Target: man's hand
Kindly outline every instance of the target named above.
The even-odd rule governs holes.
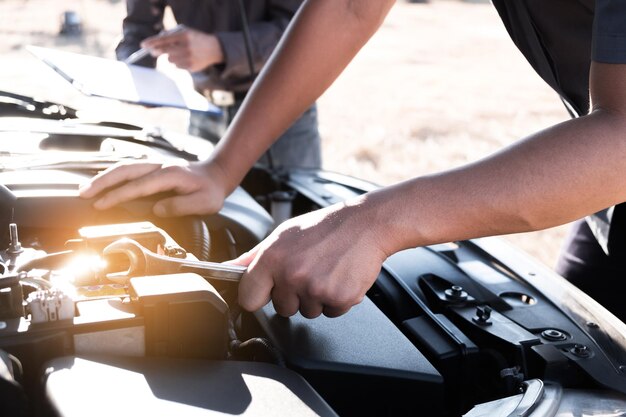
[[[299,311],[307,318],[314,318],[322,314],[332,318],[341,315],[360,302],[378,275],[382,262],[388,257],[380,247],[381,239],[370,225],[371,221],[359,203],[354,205],[336,205],[289,220],[278,227],[270,236],[249,252],[230,263],[249,266],[239,285],[239,303],[246,310],[253,311],[262,307],[271,299],[278,314],[287,317]]]
[[[141,47],[150,49],[152,55],[156,57],[162,54],[168,54],[168,60],[179,68],[194,72],[203,70],[210,66],[224,62],[224,54],[221,45],[216,36],[188,28],[185,28],[170,34],[162,34],[147,38],[141,43]]]
[[[222,206],[227,193],[223,174],[216,164],[196,163],[191,163],[187,165],[167,165],[156,162],[145,162],[147,163],[117,164],[99,174],[80,189],[80,196],[84,198],[92,198],[102,193],[94,204],[95,208],[104,210],[124,202],[166,191],[175,191],[178,195],[157,202],[153,208],[155,214],[162,217],[179,216],[195,214],[208,214],[217,212]]]

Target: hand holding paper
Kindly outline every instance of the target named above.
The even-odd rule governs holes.
[[[134,64],[152,53],[150,47],[143,47],[136,51],[122,61],[127,64]],[[185,29],[185,25],[178,25],[170,30],[164,31],[152,38],[157,38],[163,36],[168,36],[184,29]],[[154,55],[158,57],[158,54]]]
[[[180,25],[173,29],[146,39],[142,42],[140,51],[146,50],[154,56],[158,56],[164,54],[168,54],[168,60],[179,68],[194,72],[200,71],[210,66],[224,62],[224,56],[222,48],[216,36],[209,34]],[[136,59],[135,62],[146,54]],[[133,54],[125,62],[133,56]]]

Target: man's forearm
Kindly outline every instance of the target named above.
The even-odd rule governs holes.
[[[283,131],[287,129],[331,84],[376,30],[394,2],[390,0],[371,1],[329,0],[315,0],[306,2],[294,19],[270,60],[253,86],[237,116],[220,143],[212,159],[224,169],[229,180],[229,189],[234,189],[252,165]]]
[[[366,210],[379,213],[385,219],[380,219],[386,230],[386,252],[390,254],[405,248],[477,237],[537,230],[565,223],[626,200],[626,143],[621,132],[626,132],[626,123],[622,116],[601,110],[581,118],[568,121],[538,133],[488,158],[454,170],[410,180],[377,192],[367,197]]]

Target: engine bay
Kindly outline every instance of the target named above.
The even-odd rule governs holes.
[[[78,198],[79,185],[106,167],[125,158],[141,159],[154,152],[175,159],[197,160],[205,151],[185,139],[185,147],[171,145],[176,138],[151,134],[126,126],[103,125],[87,127],[41,120],[26,132],[24,119],[12,118],[0,126],[0,141],[6,149],[20,131],[19,149],[0,156],[0,409],[2,415],[46,416],[123,415],[184,415],[461,416],[517,416],[626,415],[626,325],[553,272],[495,238],[450,243],[402,251],[388,258],[364,301],[340,318],[280,317],[270,304],[255,313],[242,312],[237,305],[237,270],[220,264],[254,247],[284,219],[333,204],[376,188],[368,182],[325,171],[274,172],[256,166],[216,215],[165,219],[154,216],[152,206],[162,195],[141,199],[102,212],[92,208],[93,201]],[[103,392],[114,400],[102,401]]]

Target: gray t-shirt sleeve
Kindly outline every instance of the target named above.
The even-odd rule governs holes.
[[[626,1],[622,0],[596,0],[595,7],[593,30],[592,53],[592,60],[597,62],[613,64],[626,64]]]

